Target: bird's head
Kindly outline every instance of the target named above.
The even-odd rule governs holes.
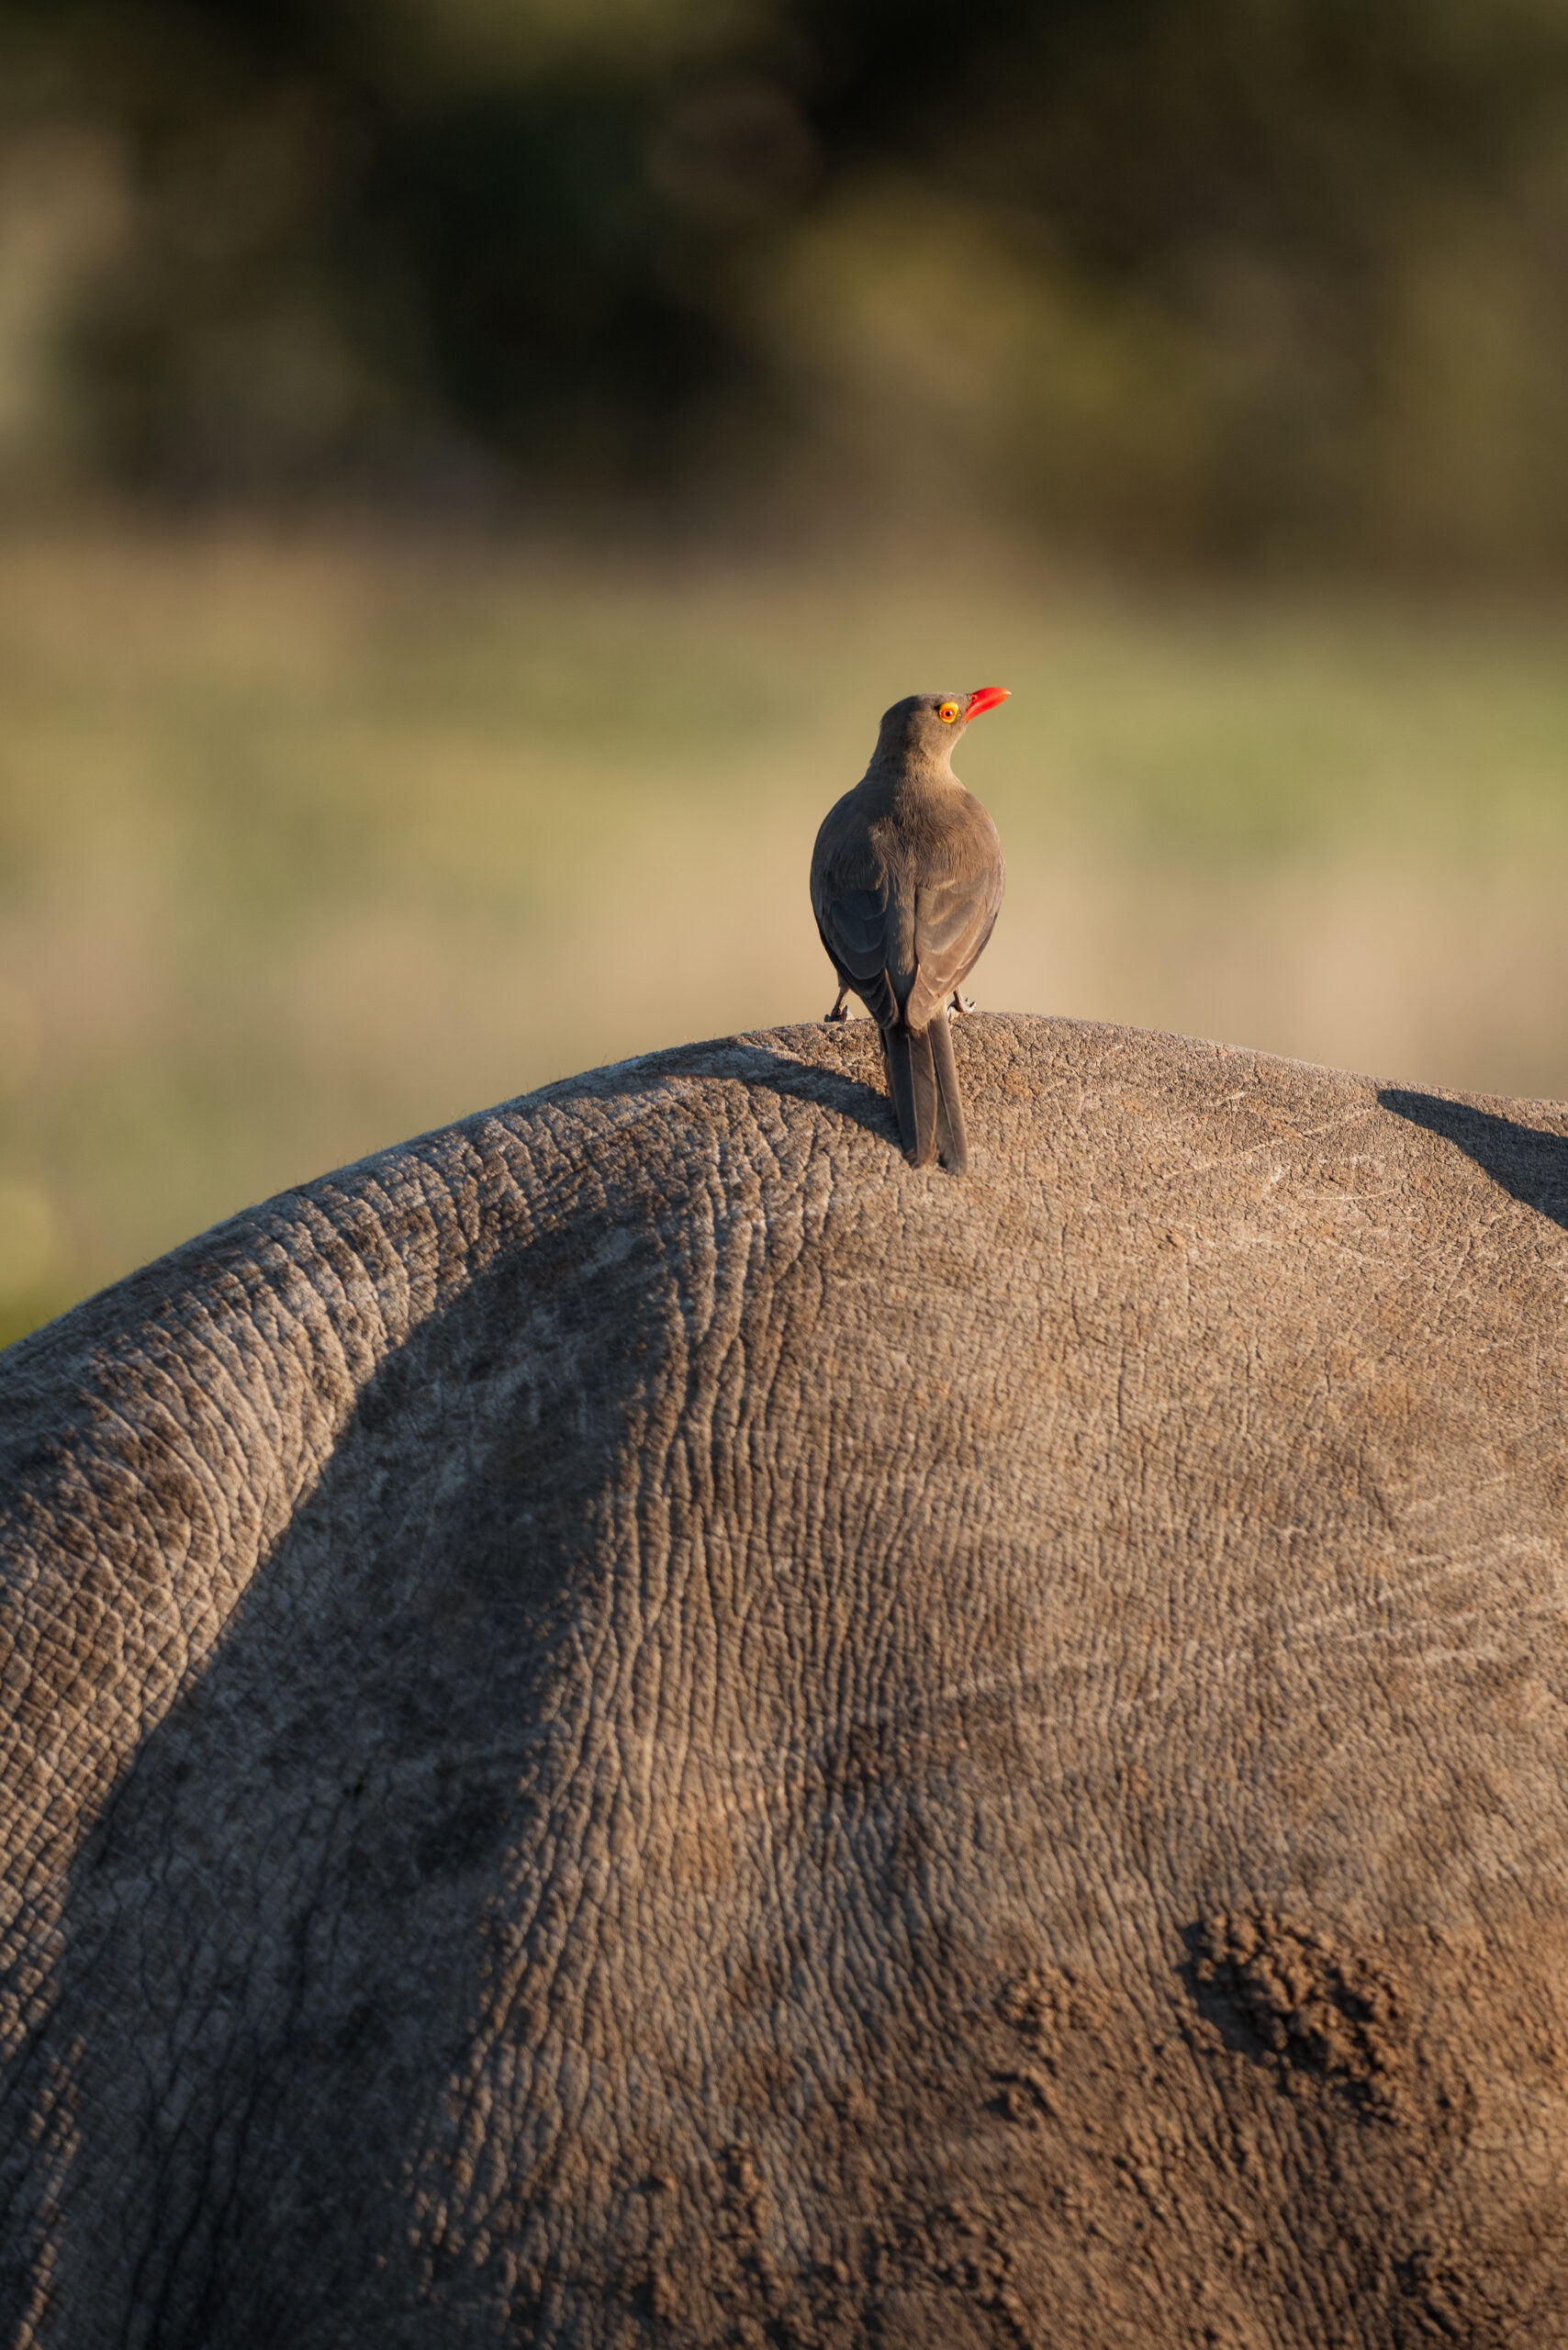
[[[971,720],[1008,698],[1008,689],[988,686],[965,694],[925,693],[909,696],[892,706],[882,717],[878,747],[878,760],[892,759],[904,763],[946,765],[954,745]]]

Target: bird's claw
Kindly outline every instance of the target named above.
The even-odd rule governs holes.
[[[960,1017],[973,1014],[976,1009],[975,1000],[956,991],[946,1009],[950,1024]]]
[[[845,997],[841,997],[835,1004],[824,1017],[824,1024],[844,1024],[848,1022],[850,1016]]]

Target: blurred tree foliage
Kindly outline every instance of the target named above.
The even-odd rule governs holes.
[[[11,496],[101,479],[174,498],[335,491],[728,518],[772,527],[822,513],[956,525],[963,513],[1146,552],[1541,565],[1568,555],[1568,8],[1545,0],[0,0],[0,460]]]

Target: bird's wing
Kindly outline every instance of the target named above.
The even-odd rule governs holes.
[[[820,912],[819,923],[834,959],[853,977],[868,979],[885,967],[888,957],[889,899],[885,890],[854,889],[834,896]]]
[[[886,859],[871,838],[857,787],[836,802],[822,823],[813,850],[811,878],[812,902],[824,946],[842,980],[853,986],[875,1018],[885,1026],[898,1015],[888,976],[892,934],[890,887]]]
[[[852,981],[872,1015],[885,1025],[897,1016],[897,1005],[887,976],[890,953],[890,898],[885,883],[879,888],[846,890],[830,896],[824,890],[816,909],[819,928],[826,949],[841,976]]]
[[[959,986],[982,952],[995,923],[1002,901],[1003,875],[999,856],[978,870],[955,875],[921,885],[916,895],[914,932],[916,976],[905,1013],[912,1025],[924,1026]]]

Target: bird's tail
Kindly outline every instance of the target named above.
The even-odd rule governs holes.
[[[931,1029],[911,1029],[899,1023],[881,1029],[882,1046],[904,1154],[913,1167],[928,1166],[935,1154],[937,1145],[938,1095],[936,1069],[933,1054]]]
[[[940,1007],[927,1030],[934,1066],[937,1099],[935,1122],[937,1145],[943,1165],[955,1176],[967,1172],[967,1136],[951,1030],[945,1007]]]

